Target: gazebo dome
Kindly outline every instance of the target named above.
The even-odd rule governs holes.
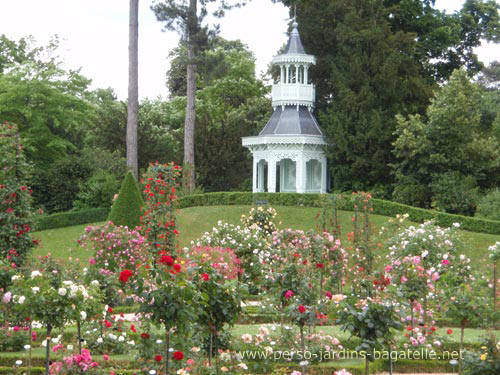
[[[298,30],[298,24],[294,21],[284,53],[273,57],[272,64],[280,66],[280,81],[272,85],[272,104],[274,108],[274,112],[266,125],[257,137],[243,137],[242,144],[251,151],[253,156],[253,192],[259,192],[267,191],[272,192],[326,192],[327,164],[324,149],[326,143],[322,132],[312,112],[315,100],[315,88],[313,84],[309,83],[308,72],[310,65],[317,63],[314,56],[306,54]]]

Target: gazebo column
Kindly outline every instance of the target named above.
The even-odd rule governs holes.
[[[264,181],[264,177],[265,161],[263,160],[259,160],[257,167],[258,177],[258,182],[257,191],[260,192],[264,192],[265,190]]]
[[[296,163],[296,192],[299,193],[304,193],[306,189],[306,161],[303,155],[299,155],[297,158]]]
[[[268,182],[267,190],[268,192],[272,193],[276,192],[276,160],[274,157],[270,157],[267,161],[268,161],[268,175],[267,184]]]
[[[257,158],[254,157],[253,160],[253,178],[252,191],[254,192],[258,192],[258,182],[257,178],[258,168],[258,162]]]
[[[324,194],[325,193],[327,192],[327,159],[324,155],[321,161],[321,188],[320,193]]]

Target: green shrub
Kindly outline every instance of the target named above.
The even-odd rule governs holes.
[[[120,187],[120,183],[116,176],[109,171],[101,170],[87,180],[82,186],[81,190],[78,194],[77,199],[74,204],[74,208],[78,210],[90,208],[97,208],[101,207],[106,208],[111,207],[113,197],[118,191]]]
[[[132,229],[140,225],[141,209],[144,203],[136,181],[132,173],[130,171],[125,177],[118,196],[114,202],[110,213],[107,220],[114,222],[113,223],[118,226],[126,226]]]
[[[496,188],[481,198],[479,201],[476,214],[477,217],[483,218],[491,220],[500,220],[500,189]]]
[[[392,195],[392,199],[397,202],[404,204],[421,207],[429,207],[429,190],[427,186],[421,183],[410,178],[406,178],[399,181],[395,184],[394,189]]]
[[[52,215],[38,216],[35,220],[35,227],[37,231],[59,228],[90,223],[105,221],[109,213],[109,208],[93,208],[77,211],[72,211],[53,214]]]
[[[440,211],[444,211],[449,213],[462,215],[473,216],[476,209],[476,204],[478,197],[478,188],[475,179],[470,176],[464,176],[457,172],[449,172],[434,176],[431,186],[432,194],[432,207]]]
[[[80,192],[80,188],[92,174],[92,168],[89,162],[81,158],[77,154],[67,158],[59,160],[52,165],[49,169],[41,169],[36,170],[33,176],[32,183],[34,206],[43,208],[47,213],[64,212],[72,209],[75,200]]]

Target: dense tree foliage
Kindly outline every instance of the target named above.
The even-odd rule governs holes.
[[[241,136],[256,135],[268,119],[271,113],[270,101],[262,96],[267,92],[262,82],[255,78],[255,57],[240,41],[229,41],[219,37],[210,38],[209,47],[200,57],[200,67],[197,78],[197,122],[195,151],[196,159],[198,184],[208,191],[223,191],[246,188],[242,183],[251,176],[251,164],[248,154],[241,145]],[[182,41],[173,57],[167,81],[173,96],[184,94],[186,85],[184,75],[186,61],[183,56],[185,52]]]
[[[70,151],[82,146],[83,135],[91,123],[92,108],[86,99],[88,86],[90,81],[76,71],[67,71],[62,68],[56,56],[58,41],[54,39],[47,47],[31,47],[32,41],[22,39],[18,42],[10,41],[2,35],[0,55],[0,122],[8,121],[17,124],[26,149],[28,158],[38,166],[45,167],[62,158]]]
[[[451,77],[449,83],[441,88],[436,94],[426,112],[425,118],[419,115],[411,115],[408,119],[398,115],[396,131],[397,138],[394,144],[394,152],[398,162],[394,166],[396,178],[396,187],[394,191],[394,198],[399,201],[428,207],[432,204],[437,208],[457,213],[473,214],[475,207],[473,193],[475,187],[486,189],[499,185],[500,159],[499,145],[497,139],[481,132],[481,92],[479,86],[471,82],[465,70],[457,70]]]
[[[317,56],[318,62],[310,74],[317,87],[317,108],[321,124],[326,132],[330,146],[331,169],[334,189],[365,189],[380,185],[386,186],[392,182],[389,165],[394,162],[391,145],[396,124],[395,115],[399,113],[404,115],[424,112],[430,98],[438,83],[447,80],[454,69],[464,66],[471,75],[477,72],[482,67],[472,49],[480,44],[480,37],[498,42],[500,35],[498,11],[499,5],[494,1],[466,0],[461,11],[454,14],[446,14],[435,8],[433,0],[333,0],[326,3],[319,0],[306,0],[298,2],[283,0],[286,5],[296,3],[300,32],[307,52]]]

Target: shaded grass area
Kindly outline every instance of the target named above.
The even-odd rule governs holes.
[[[178,211],[179,247],[189,246],[192,240],[199,238],[203,233],[211,230],[220,220],[239,225],[241,215],[248,213],[250,206],[208,206],[204,207],[192,207],[183,209]],[[79,247],[75,241],[83,234],[87,225],[76,226],[36,232],[34,236],[42,240],[42,247],[35,250],[34,254],[43,256],[50,252],[55,258],[67,259],[71,256],[83,259],[91,255]],[[315,229],[319,222],[315,219],[320,209],[314,207],[278,206],[275,220],[279,228],[289,228],[305,230]],[[471,258],[474,264],[486,269],[488,265],[487,247],[500,240],[500,235],[466,232],[462,232],[465,246],[464,253]],[[352,219],[353,213],[348,211],[338,211],[338,217],[341,229],[341,238],[345,247],[349,249],[350,244],[347,240],[347,233],[352,231]],[[389,217],[378,215],[370,215],[371,230],[377,235],[381,227],[387,224]],[[381,255],[385,255],[384,250],[380,250]]]

